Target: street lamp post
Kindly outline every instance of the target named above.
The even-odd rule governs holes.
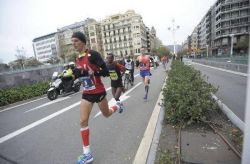
[[[233,42],[234,34],[232,34],[230,35],[231,39],[231,46],[230,57],[232,61],[233,51]]]
[[[176,44],[175,39],[175,33],[176,29],[179,29],[181,27],[179,25],[175,26],[175,19],[173,19],[172,22],[172,28],[170,27],[168,27],[168,30],[172,30],[173,37],[173,41],[174,45],[173,43],[174,48],[173,46],[174,50],[174,55],[176,55],[176,51],[175,44]]]
[[[208,57],[208,45],[206,45],[207,55],[207,59]]]

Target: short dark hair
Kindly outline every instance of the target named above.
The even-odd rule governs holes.
[[[86,44],[86,39],[85,35],[81,32],[77,31],[79,32],[75,32],[73,33],[71,38],[76,38],[80,40],[82,42]]]
[[[106,54],[112,56],[112,58],[114,58],[114,54],[112,53],[110,53]]]

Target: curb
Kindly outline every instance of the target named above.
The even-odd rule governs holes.
[[[160,102],[163,96],[161,90],[161,92],[156,103],[156,105],[154,109],[144,134],[138,149],[134,159],[133,164],[145,164],[147,161],[147,159],[153,138],[155,132],[156,126],[158,119],[161,107],[158,105]]]
[[[154,109],[149,121],[138,149],[134,159],[133,164],[146,164],[147,162],[148,157],[150,153],[151,146],[155,147],[154,140],[156,130],[158,134],[159,132],[157,130],[157,125],[159,121],[159,118],[162,107],[159,105],[161,101],[163,98],[163,91],[162,91],[165,85],[166,80],[168,76],[166,76],[160,93]]]
[[[151,164],[155,163],[156,156],[157,154],[157,150],[161,134],[162,128],[162,123],[164,119],[164,114],[165,112],[163,107],[161,107],[159,116],[156,127],[155,132],[151,146],[149,151],[147,160],[147,164]]]
[[[230,108],[229,108],[223,103],[213,94],[212,93],[212,98],[216,101],[220,108],[223,112],[230,120],[230,121],[240,129],[241,129],[241,130],[244,134],[244,131],[245,123],[238,117],[234,114]]]

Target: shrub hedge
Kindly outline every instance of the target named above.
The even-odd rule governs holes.
[[[215,109],[217,106],[215,102],[211,97],[211,93],[214,93],[218,90],[210,84],[208,84],[205,80],[206,77],[201,75],[200,71],[198,71],[191,67],[183,64],[183,62],[179,61],[173,61],[172,64],[171,69],[169,72],[167,81],[163,89],[164,104],[166,112],[165,113],[165,118],[167,122],[175,124],[186,125],[192,124],[194,122],[199,122],[207,119],[206,116],[207,111]]]
[[[5,89],[0,89],[0,106],[8,105],[9,104],[24,100],[28,99],[33,97],[40,96],[46,93],[47,89],[48,91],[49,83],[47,82],[40,82],[30,85],[26,85],[18,87],[16,87]]]

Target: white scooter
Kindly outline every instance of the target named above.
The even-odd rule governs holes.
[[[80,90],[81,83],[78,78],[74,80],[73,84],[72,85],[69,89],[66,89],[64,84],[62,83],[69,83],[69,82],[71,83],[72,81],[65,82],[61,79],[63,78],[58,77],[58,72],[54,72],[52,76],[52,81],[50,83],[50,87],[48,91],[47,90],[47,95],[48,99],[53,100],[55,100],[58,96],[59,95],[66,93],[68,93],[72,91],[77,92]]]

